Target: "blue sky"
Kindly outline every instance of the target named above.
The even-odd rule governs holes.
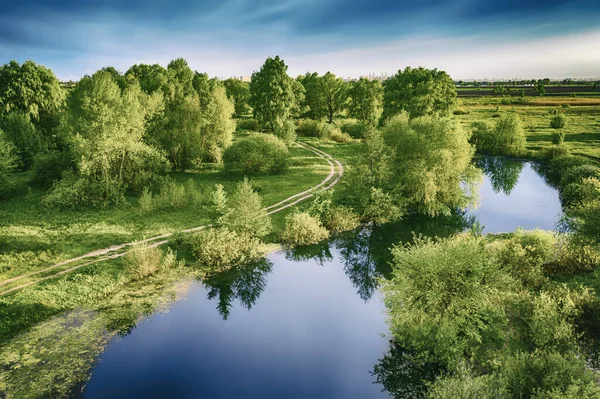
[[[76,79],[110,64],[123,72],[134,63],[159,63],[165,65],[173,58],[185,57],[194,69],[223,77],[246,75],[259,68],[267,56],[280,55],[286,60],[291,76],[310,71],[324,72],[328,70],[345,78],[384,72],[390,74],[408,65],[444,69],[456,78],[600,77],[600,0],[559,1],[555,0],[331,0],[128,0],[70,0],[61,2],[48,0],[13,0],[10,5],[3,0],[0,6],[0,62],[32,60],[50,67],[62,79]]]

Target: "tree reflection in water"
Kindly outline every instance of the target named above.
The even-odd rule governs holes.
[[[510,194],[517,183],[522,170],[524,166],[524,162],[516,160],[499,157],[484,157],[476,160],[476,164],[488,177],[495,193],[503,192],[506,196]]]
[[[273,263],[267,258],[257,261],[242,265],[236,266],[224,271],[208,275],[201,280],[208,291],[208,299],[218,298],[217,309],[225,321],[228,318],[233,301],[237,298],[245,308],[250,309],[262,293],[266,286],[266,276],[272,271]]]

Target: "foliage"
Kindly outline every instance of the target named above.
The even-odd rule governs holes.
[[[471,141],[478,151],[487,154],[517,156],[522,154],[525,150],[526,141],[520,118],[515,114],[509,114],[501,117],[493,128],[485,122],[473,122],[471,125],[472,132]]]
[[[381,82],[374,80],[369,80],[365,78],[361,78],[357,81],[353,82],[349,91],[350,100],[348,108],[349,116],[355,118],[363,124],[372,126],[376,124],[381,116],[382,111],[383,89]],[[350,133],[353,137],[361,137],[362,135],[355,136]]]
[[[237,128],[241,130],[256,131],[258,131],[258,121],[255,119],[241,119],[237,121]]]
[[[552,134],[552,143],[555,145],[559,145],[563,144],[565,138],[565,134],[563,131],[559,131]]]
[[[336,128],[331,130],[328,135],[329,139],[330,139],[338,143],[347,143],[352,141],[352,137],[346,133],[343,133],[340,129],[336,127]]]
[[[167,70],[159,64],[154,64],[150,65],[146,64],[136,64],[131,67],[125,72],[124,77],[125,81],[129,83],[138,82],[142,90],[148,94],[151,94],[158,91],[166,91],[168,84]]]
[[[213,221],[213,225],[218,228],[222,227],[226,224],[229,217],[232,211],[228,204],[228,199],[227,194],[224,189],[223,185],[217,184],[211,196],[211,220]]]
[[[418,117],[435,114],[442,116],[448,116],[450,112],[456,105],[456,91],[454,82],[446,72],[435,69],[431,70],[420,67],[415,69],[407,67],[403,70],[399,70],[397,74],[386,81],[384,88],[382,120],[386,121],[402,111],[406,111],[411,119]]]
[[[155,195],[147,188],[144,189],[138,201],[138,204],[142,213],[147,213],[159,209],[175,208],[194,207],[200,206],[203,198],[201,191],[197,183],[192,179],[188,179],[184,184],[178,183],[172,179],[166,178],[161,182]]]
[[[291,246],[299,245],[300,246],[314,244],[326,239],[329,235],[329,232],[324,228],[319,220],[306,212],[295,212],[286,216],[286,222],[285,227],[280,237],[282,242]]]
[[[233,171],[241,171],[247,175],[251,175],[263,173],[272,174],[282,173],[287,168],[288,162],[288,150],[284,142],[275,136],[270,134],[255,133],[247,137],[238,140],[224,151],[223,160],[226,170]]]
[[[247,178],[243,178],[245,179],[239,183],[226,204],[229,208],[228,212],[223,210],[224,203],[215,202],[215,213],[220,214],[216,221],[232,232],[257,238],[262,238],[271,232],[272,228],[271,220],[263,206],[261,197],[253,188]]]
[[[556,114],[551,118],[550,123],[550,127],[555,129],[564,128],[566,125],[566,116],[563,114]]]
[[[324,224],[327,229],[333,232],[340,232],[352,230],[356,228],[360,225],[360,221],[359,217],[351,208],[343,206],[336,206],[331,208],[325,213]]]
[[[74,153],[70,150],[60,151],[54,150],[46,153],[42,154],[37,157],[33,166],[34,176],[33,181],[44,188],[48,189],[56,182],[61,179],[64,172],[74,172],[77,165]]]
[[[468,143],[468,134],[451,119],[440,119],[432,117],[424,117],[411,120],[404,114],[392,118],[382,131],[386,148],[390,150],[389,162],[393,182],[388,183],[408,201],[409,205],[414,206],[419,212],[430,215],[447,214],[454,208],[463,208],[475,202],[477,192],[476,187],[481,177],[479,171],[470,163],[475,149]]]
[[[71,136],[78,134],[76,151],[79,156],[76,171],[55,184],[45,201],[46,205],[62,207],[67,206],[93,205],[97,206],[122,202],[127,188],[139,191],[153,183],[157,177],[166,172],[168,167],[161,153],[143,142],[143,138],[147,119],[152,116],[155,110],[148,101],[148,95],[141,92],[139,85],[132,85],[122,91],[108,72],[100,71],[90,77],[83,78],[71,93],[68,103],[67,129],[71,132]]]
[[[320,76],[316,73],[308,73],[299,77],[297,81],[305,88],[305,97],[303,103],[306,116],[312,119],[319,120],[326,118],[331,124],[335,116],[345,109],[348,95],[346,84],[341,78],[337,78],[334,74],[328,71],[325,75]]]
[[[29,170],[32,166],[36,157],[39,155],[42,149],[42,144],[40,135],[33,124],[31,123],[26,115],[14,112],[7,115],[0,123],[0,127],[4,132],[6,137],[11,141],[15,148],[15,154],[19,159],[17,167],[21,170]]]
[[[343,133],[347,133],[353,138],[364,138],[369,130],[370,126],[360,122],[345,121],[341,124],[340,129]]]
[[[12,176],[12,172],[15,170],[18,160],[15,154],[14,146],[6,139],[2,130],[0,130],[0,199],[8,197],[14,188],[14,182]]]
[[[278,126],[282,126],[284,122],[290,119],[291,113],[296,104],[296,96],[294,93],[294,86],[293,79],[287,75],[287,66],[282,59],[277,56],[274,58],[268,57],[260,70],[253,73],[249,87],[250,93],[250,100],[249,102],[253,109],[254,115],[258,121],[260,126],[272,132]]]
[[[317,137],[322,138],[325,136],[325,132],[326,126],[328,126],[325,122],[311,119],[303,119],[299,121],[299,124],[296,130],[297,134],[303,137]]]
[[[65,98],[65,91],[61,88],[58,80],[51,70],[32,61],[26,61],[21,65],[13,60],[0,67],[0,117],[12,112],[20,113],[27,116],[48,139],[55,124],[55,115],[63,106]]]
[[[174,253],[169,250],[165,253],[157,247],[150,246],[146,244],[137,244],[130,249],[125,257],[126,265],[129,274],[133,280],[141,280],[162,270],[171,268],[176,266],[177,262]]]
[[[261,254],[259,250],[260,240],[247,234],[234,232],[224,228],[210,228],[207,230],[194,234],[189,240],[196,258],[198,265],[211,269],[220,270],[245,263],[260,258]]]
[[[239,117],[246,114],[249,108],[248,103],[250,95],[249,83],[238,79],[230,78],[223,81],[227,94],[227,96],[234,105],[235,112],[235,116]]]
[[[294,121],[288,120],[277,126],[274,130],[274,135],[284,142],[288,146],[292,145],[296,138],[296,127]]]

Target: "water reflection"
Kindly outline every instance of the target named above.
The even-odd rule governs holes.
[[[389,351],[380,359],[373,369],[372,374],[375,378],[375,383],[381,384],[385,390],[395,398],[419,399],[427,397],[427,382],[432,381],[441,373],[444,371],[441,365],[430,363],[425,363],[420,359],[417,351],[405,348],[395,341],[390,341]]]
[[[475,163],[486,175],[489,179],[495,193],[504,193],[505,195],[509,195],[518,182],[520,174],[523,169],[524,163],[520,161],[498,157],[486,157],[477,159]]]
[[[217,309],[225,321],[229,316],[234,299],[238,299],[241,305],[248,310],[253,306],[266,287],[266,276],[272,271],[273,263],[267,258],[258,261],[231,268],[225,271],[211,274],[205,277],[202,281],[208,291],[207,296],[210,300],[217,298]]]
[[[457,211],[450,215],[433,218],[420,215],[412,215],[400,222],[381,225],[370,224],[356,230],[338,235],[333,239],[316,245],[299,247],[287,250],[285,255],[288,260],[300,261],[313,260],[322,266],[337,257],[342,263],[345,273],[357,291],[360,298],[365,302],[369,300],[377,290],[378,279],[382,277],[386,278],[390,276],[392,259],[390,249],[394,245],[410,242],[416,233],[433,237],[445,237],[470,228],[474,222],[474,218],[463,211]]]

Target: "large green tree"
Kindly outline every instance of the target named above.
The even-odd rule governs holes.
[[[397,74],[385,82],[384,89],[383,112],[382,119],[387,120],[402,111],[406,111],[411,119],[422,116],[437,114],[446,117],[455,106],[457,94],[454,83],[447,73],[436,69],[431,70],[421,67],[415,69],[408,67],[403,70],[399,70]]]
[[[261,126],[269,131],[275,131],[276,128],[282,126],[291,116],[292,111],[296,104],[296,96],[294,93],[294,80],[288,76],[287,71],[288,67],[280,57],[276,56],[275,58],[268,57],[259,71],[254,71],[250,84],[250,105],[252,106],[255,117]]]
[[[124,75],[126,81],[137,81],[144,92],[151,94],[159,90],[164,90],[167,86],[167,70],[159,64],[154,64],[150,65],[146,64],[136,64],[131,67]]]
[[[129,85],[124,91],[120,88],[110,72],[98,71],[94,75],[84,77],[73,90],[68,99],[67,116],[64,127],[76,140],[77,164],[75,173],[67,175],[53,187],[45,202],[50,205],[69,207],[81,205],[95,205],[100,206],[123,201],[125,192],[128,188],[138,191],[150,184],[160,175],[167,171],[167,162],[160,152],[144,143],[143,138],[148,120],[159,110],[160,102],[156,102],[154,98],[142,92],[138,84]]]
[[[11,112],[18,112],[28,116],[45,137],[49,137],[57,123],[57,113],[64,103],[65,93],[56,77],[51,70],[32,61],[26,61],[21,65],[14,60],[0,67],[0,117]]]
[[[382,110],[383,87],[380,81],[362,78],[357,81],[352,83],[349,93],[350,98],[349,107],[349,115],[368,125],[375,125],[381,116]]]
[[[331,124],[336,115],[345,109],[347,103],[348,95],[347,85],[341,78],[337,78],[334,74],[328,71],[325,75],[320,76],[316,73],[308,73],[302,76],[298,77],[297,81],[302,84],[306,91],[304,101],[306,116],[312,119],[322,119],[326,118]]]
[[[18,168],[22,170],[29,170],[33,164],[36,157],[40,154],[42,147],[42,143],[40,135],[38,131],[26,115],[16,112],[12,112],[0,121],[0,126],[4,131],[8,139],[14,145],[16,154],[18,158]]]
[[[14,148],[10,141],[5,137],[4,132],[0,129],[0,199],[7,197],[11,192],[14,186],[14,181],[12,177],[12,172],[15,170],[18,160],[14,153]]]
[[[239,117],[247,113],[249,108],[248,102],[250,97],[249,83],[238,79],[230,78],[223,81],[226,90],[227,96],[234,104],[235,112],[236,117]]]

